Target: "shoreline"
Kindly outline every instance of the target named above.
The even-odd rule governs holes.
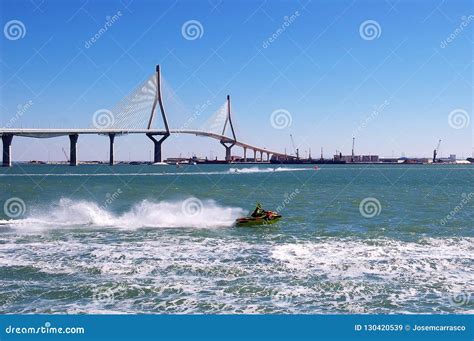
[[[329,162],[320,162],[322,163],[314,162],[299,162],[291,163],[287,162],[281,163],[263,161],[265,162],[228,162],[219,160],[215,162],[178,163],[179,166],[208,165],[271,165],[275,166],[296,165],[318,166],[321,165],[385,165],[431,165],[435,166],[458,165],[474,165],[474,163],[466,160],[459,160],[456,162],[442,162],[438,163],[426,162],[428,163],[420,162],[351,162],[347,163]],[[48,162],[31,160],[33,161],[19,161],[12,163],[19,165],[65,165],[70,166],[69,162],[61,161],[54,161]],[[113,164],[116,165],[144,165],[167,166],[176,166],[176,163],[170,162],[171,163],[164,162],[163,164],[155,165],[154,163],[147,161],[120,161]],[[77,163],[80,165],[105,165],[112,166],[106,161],[82,161]]]

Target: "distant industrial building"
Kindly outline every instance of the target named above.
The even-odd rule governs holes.
[[[334,155],[334,161],[338,162],[353,163],[378,163],[380,162],[379,157],[378,155],[355,155],[355,137],[353,137],[352,142],[352,151],[351,155],[342,155],[342,153],[341,153]]]
[[[344,155],[340,154],[338,155],[334,155],[334,160],[338,161],[342,161],[346,163],[376,163],[380,162],[379,157],[378,155]]]

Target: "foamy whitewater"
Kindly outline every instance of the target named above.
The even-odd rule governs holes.
[[[1,170],[0,216],[0,304],[2,313],[335,313],[474,313],[474,238],[472,226],[473,206],[470,201],[472,170],[463,167],[464,172],[452,167],[422,166],[321,166],[321,172],[305,167],[237,166],[213,165],[184,167],[178,171],[174,166],[119,166],[112,168],[105,166],[24,166]],[[236,228],[234,219],[249,214],[257,201],[269,209],[278,209],[284,218],[277,224],[258,228]],[[362,206],[370,198],[371,207]]]
[[[178,172],[174,171],[170,172],[158,172],[126,173],[63,173],[37,174],[33,173],[13,174],[0,174],[0,177],[44,177],[46,176],[51,177],[99,177],[122,176],[178,176],[189,175],[193,176],[200,175],[232,175],[243,174],[262,173],[285,172],[308,171],[314,171],[314,168],[298,168],[276,167],[240,167],[238,168],[229,168],[228,170],[220,171],[213,171],[209,172],[199,171],[193,172],[188,169],[184,169]],[[170,166],[166,167],[169,169]]]
[[[220,206],[213,200],[202,201],[197,198],[191,197],[181,201],[171,201],[153,202],[144,200],[134,206],[128,211],[121,214],[110,213],[105,207],[92,202],[84,201],[76,201],[65,198],[45,209],[33,208],[31,215],[21,219],[0,220],[0,224],[14,228],[19,232],[26,232],[37,229],[75,227],[79,226],[125,228],[133,229],[137,228],[186,227],[207,228],[216,227],[231,227],[237,218],[243,216],[245,212],[242,208],[224,207]]]

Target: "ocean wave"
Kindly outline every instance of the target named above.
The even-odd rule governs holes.
[[[154,172],[132,173],[33,173],[11,174],[0,174],[0,177],[103,177],[126,176],[170,176],[183,175],[187,176],[202,175],[218,175],[241,174],[284,172],[304,171],[313,170],[315,168],[299,168],[277,167],[267,167],[263,168],[257,167],[237,168],[233,168],[223,171],[194,172]]]
[[[472,299],[457,304],[452,298],[461,293],[472,294],[474,238],[425,238],[416,243],[388,239],[322,238],[314,241],[258,244],[237,237],[221,238],[189,234],[149,235],[145,238],[131,238],[127,235],[119,236],[110,244],[110,234],[93,235],[89,238],[67,235],[62,240],[46,237],[40,241],[34,238],[27,242],[23,236],[4,238],[0,244],[0,266],[16,268],[26,267],[52,275],[70,275],[68,282],[62,277],[49,276],[32,284],[45,291],[60,287],[61,291],[83,290],[86,284],[90,294],[90,301],[79,302],[73,298],[58,300],[53,309],[57,312],[80,313],[103,312],[151,313],[342,313],[472,313],[474,308]],[[93,302],[93,290],[116,296],[113,302]],[[52,310],[50,299],[35,304],[36,313]],[[91,276],[85,284],[83,275]]]
[[[280,172],[304,171],[311,170],[313,169],[311,168],[299,168],[277,167],[268,167],[264,168],[256,167],[249,167],[247,168],[231,168],[226,172],[229,173],[239,173],[243,174],[258,173]]]
[[[185,227],[207,228],[232,226],[236,218],[245,214],[243,208],[222,206],[212,200],[201,200],[197,198],[191,197],[184,200],[155,202],[147,200],[142,201],[123,214],[114,214],[105,207],[89,201],[78,201],[62,197],[59,202],[46,209],[42,208],[33,209],[29,215],[23,219],[0,220],[0,225],[21,229],[26,231],[58,227],[80,227],[84,226],[99,227],[135,228],[156,227]]]

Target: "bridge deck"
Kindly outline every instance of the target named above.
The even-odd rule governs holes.
[[[88,128],[78,129],[59,129],[55,128],[47,129],[27,128],[23,129],[13,128],[7,129],[0,129],[0,136],[9,135],[37,138],[48,138],[80,134],[94,134],[103,135],[114,134],[119,135],[136,134],[166,135],[166,130],[146,129],[117,129],[113,128],[107,129]],[[177,129],[170,129],[170,134],[187,134],[212,138],[221,141],[229,143],[234,141],[232,139],[226,136],[214,133],[199,130]],[[238,141],[235,141],[235,145],[260,152],[272,154],[276,156],[286,156],[285,154],[259,147],[246,143]]]

